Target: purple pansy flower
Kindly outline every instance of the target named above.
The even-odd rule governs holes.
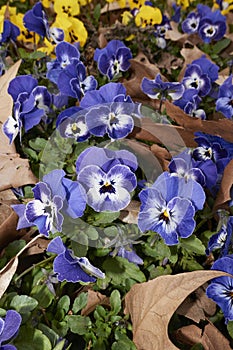
[[[41,233],[47,236],[50,231],[53,233],[57,231],[61,233],[64,216],[62,215],[67,215],[73,218],[77,218],[82,216],[86,206],[86,196],[85,191],[80,183],[65,178],[65,171],[57,169],[52,171],[48,174],[43,176],[42,182],[37,183],[35,187],[32,189],[35,199],[26,204],[12,205],[12,208],[15,210],[19,217],[19,221],[17,227],[17,229],[36,225]]]
[[[211,86],[211,81],[207,74],[203,72],[200,66],[196,64],[189,64],[186,69],[185,72],[184,77],[182,81],[186,89],[193,89],[197,90],[200,96],[205,96],[210,92]]]
[[[136,176],[127,165],[129,157],[130,164],[133,157],[129,156],[130,152],[125,151],[122,155],[126,157],[125,163],[120,157],[118,160],[118,156],[121,151],[115,151],[105,150],[96,147],[92,147],[82,152],[77,160],[76,165],[77,177],[78,181],[82,184],[86,191],[87,195],[87,202],[96,212],[105,211],[118,211],[126,207],[129,203],[131,199],[130,194],[135,188],[137,184]],[[115,155],[111,158],[111,154]]]
[[[47,78],[54,83],[57,84],[60,74],[63,70],[66,67],[70,64],[75,60],[79,60],[80,58],[80,53],[78,49],[73,45],[65,41],[58,44],[55,49],[56,59],[52,61],[47,63]]]
[[[233,278],[230,276],[224,276],[222,277],[214,278],[211,282],[206,291],[207,296],[215,301],[215,302],[221,309],[225,317],[225,323],[227,324],[228,322],[233,320]],[[226,272],[232,275],[233,273],[233,255],[228,255],[221,258],[214,262],[212,269]]]
[[[233,115],[233,107],[232,103],[233,99],[233,92],[232,75],[230,75],[224,82],[220,87],[219,90],[218,97],[216,103],[216,111],[218,111],[222,113],[226,118],[231,119],[232,119]]]
[[[191,179],[187,180],[183,178],[175,177],[166,172],[163,172],[151,187],[143,190],[139,194],[141,205],[138,220],[138,225],[141,231],[144,232],[150,230],[157,232],[164,240],[167,245],[174,245],[178,243],[178,237],[187,238],[193,233],[195,226],[195,222],[194,217],[196,209],[202,209],[205,201],[205,194],[201,186],[195,181]]]
[[[99,71],[104,75],[105,75],[111,80],[118,74],[122,71],[127,71],[130,66],[130,60],[132,56],[131,50],[125,46],[123,42],[119,40],[111,40],[104,49],[99,49],[97,48],[94,55],[94,59],[97,63]]]
[[[10,140],[11,144],[19,132],[21,136],[21,128],[24,127],[26,132],[34,126],[39,124],[42,118],[46,116],[50,109],[51,101],[51,95],[45,86],[38,86],[38,81],[30,75],[21,75],[23,76],[18,76],[11,81],[8,88],[8,92],[12,97],[14,102],[14,106],[13,108],[14,114],[7,119],[3,126],[3,130],[6,135]]]
[[[91,75],[86,77],[86,69],[83,63],[77,59],[73,59],[71,63],[66,66],[61,72],[57,81],[57,85],[60,91],[64,94],[81,100],[82,96],[84,96],[87,91],[95,90],[98,84],[95,78]]]
[[[4,32],[0,33],[0,43],[5,43],[11,40],[14,41],[16,41],[17,38],[20,34],[20,29],[9,20],[5,19],[4,22],[3,27],[3,31]]]
[[[212,62],[204,55],[203,54],[200,58],[193,61],[192,60],[192,64],[194,64],[198,65],[201,69],[203,74],[207,74],[207,75],[211,81],[211,83],[215,82],[218,78],[218,76],[219,66],[218,66]]]
[[[198,91],[195,89],[189,89],[185,90],[182,96],[179,100],[174,101],[173,104],[181,108],[187,114],[193,117],[199,118],[203,120],[204,119],[206,119],[206,114],[204,110],[202,109],[198,109],[199,103],[200,105],[201,99],[199,95],[198,96]]]
[[[111,139],[120,139],[126,137],[130,133],[131,133],[134,127],[134,121],[132,115],[135,108],[133,103],[119,102],[114,102],[110,104],[105,104],[101,106],[93,107],[87,112],[86,117],[86,123],[90,133],[96,136],[103,136],[107,133]]]
[[[176,82],[163,82],[160,74],[157,74],[157,75],[154,80],[149,79],[145,77],[143,79],[141,84],[141,88],[144,93],[149,97],[153,99],[165,99],[169,96],[170,96],[172,100],[176,100],[180,98],[183,94],[184,90],[184,86],[180,83]]]
[[[30,32],[34,32],[38,34],[43,38],[46,37],[51,41],[57,44],[58,43],[64,40],[64,33],[62,29],[58,28],[49,28],[49,25],[47,17],[42,5],[40,2],[39,2],[34,5],[32,9],[26,12],[23,19],[25,28]]]
[[[182,23],[182,28],[183,32],[190,34],[197,33],[201,17],[199,13],[191,12],[187,17]]]
[[[82,112],[82,108],[80,107],[73,106],[73,107],[68,108],[60,113],[57,118],[56,125],[56,127],[59,131],[62,137],[67,138],[73,138],[78,142],[82,142],[86,140],[90,137],[90,134],[85,121],[85,117]]]
[[[201,17],[198,29],[198,33],[200,37],[205,43],[209,43],[214,40],[216,41],[221,39],[224,35],[226,32],[227,27],[226,24],[226,17],[221,14],[221,11],[217,10],[213,11],[208,6],[200,4],[198,4],[197,7],[198,12],[201,16]]]
[[[95,282],[96,278],[105,278],[105,274],[99,269],[95,267],[90,263],[86,257],[77,257],[73,254],[72,250],[66,248],[62,241],[61,237],[58,236],[51,241],[47,247],[47,251],[57,254],[57,256],[54,261],[53,269],[56,274],[59,281],[64,281],[76,283],[77,282]]]
[[[5,317],[4,318],[0,318],[0,350],[17,350],[16,347],[10,344],[5,344],[14,338],[17,334],[22,320],[21,316],[17,311],[13,310],[8,310]]]

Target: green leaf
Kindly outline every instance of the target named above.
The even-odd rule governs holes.
[[[151,247],[147,244],[145,244],[144,251],[145,254],[159,260],[163,260],[165,257],[169,258],[171,254],[171,252],[169,248],[164,242],[160,241],[157,241],[153,247]]]
[[[92,324],[90,318],[85,316],[77,315],[68,315],[67,317],[68,325],[71,331],[72,332],[76,334],[83,335],[88,332]]]
[[[31,296],[37,300],[39,304],[39,306],[43,308],[47,308],[52,302],[54,300],[54,296],[53,294],[48,288],[46,284],[42,284],[44,285],[38,285],[34,286],[31,292]]]
[[[190,350],[204,350],[204,348],[201,343],[198,343],[193,346],[192,347]]]
[[[94,312],[94,316],[96,320],[104,320],[106,317],[107,312],[106,311],[104,307],[100,305],[97,305],[95,310]]]
[[[84,244],[81,244],[78,242],[71,240],[71,247],[75,256],[79,257],[83,257],[86,256],[88,249],[88,239],[84,232],[80,234],[79,235],[80,238]]]
[[[55,350],[63,350],[64,348],[64,344],[65,346],[66,339],[65,339],[61,341],[52,349]]]
[[[180,244],[179,244],[181,248],[186,250],[188,253],[192,254],[205,255],[205,247],[201,241],[201,240],[196,237],[195,235],[191,235],[190,237],[183,239],[181,237],[180,242]]]
[[[111,212],[105,211],[107,212],[96,213],[94,214],[94,218],[93,225],[98,226],[101,224],[106,224],[111,223],[117,219],[119,217],[120,213],[118,212]]]
[[[30,312],[35,309],[38,305],[38,301],[35,299],[29,296],[25,295],[15,295],[10,304],[10,307],[21,313],[21,314]]]
[[[117,256],[117,257],[113,258],[107,257],[103,264],[103,269],[106,273],[106,277],[113,283],[111,284],[124,286],[126,285],[126,281],[129,277],[130,278],[138,282],[145,282],[146,280],[145,276],[140,270],[138,266],[132,263],[131,263],[126,259]]]
[[[17,349],[30,350],[51,350],[52,348],[51,344],[48,338],[39,330],[26,325],[24,325],[20,327],[20,329],[19,333],[17,337],[14,341],[14,345],[15,345]]]
[[[219,41],[213,46],[212,51],[214,54],[218,54],[226,48],[228,47],[228,46],[231,42],[232,41],[228,38],[225,38]]]
[[[89,226],[85,231],[85,232],[89,239],[93,240],[97,240],[99,237],[98,231],[92,226]]]
[[[227,325],[227,328],[228,332],[232,339],[233,339],[233,321],[229,321]]]
[[[96,22],[98,22],[101,14],[101,4],[98,3],[95,7],[93,12],[93,16]]]
[[[59,335],[52,329],[45,324],[44,323],[40,323],[38,326],[38,328],[45,336],[49,339],[51,344],[53,345],[51,346],[55,346],[57,343],[59,339]]]
[[[30,147],[36,151],[40,151],[44,149],[48,141],[46,139],[37,137],[36,139],[30,140],[29,139],[29,143]]]
[[[81,293],[77,296],[79,297],[76,297],[73,304],[72,311],[73,311],[75,315],[76,314],[81,310],[87,305],[88,293],[84,292]]]
[[[70,307],[70,299],[68,295],[65,295],[61,297],[57,304],[57,310],[55,315],[55,319],[61,321],[62,321],[68,312]]]
[[[110,302],[111,308],[114,314],[116,315],[120,312],[121,308],[121,296],[118,290],[115,290],[111,293],[110,298]]]

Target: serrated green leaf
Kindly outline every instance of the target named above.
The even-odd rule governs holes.
[[[106,259],[103,264],[103,270],[105,271],[107,278],[109,278],[114,285],[120,285],[124,286],[126,285],[126,281],[129,277],[137,282],[145,282],[146,280],[145,276],[140,270],[138,266],[132,263],[131,263],[126,259],[116,256],[118,257],[112,258],[106,258]]]
[[[67,318],[68,325],[71,331],[72,332],[76,334],[83,335],[88,332],[92,324],[90,318],[85,316],[77,315],[68,315]]]
[[[190,237],[184,239],[180,239],[180,241],[179,246],[183,249],[185,249],[188,253],[192,254],[205,255],[205,247],[201,241],[201,240],[196,237],[195,235],[191,235]]]
[[[76,314],[81,310],[87,305],[88,295],[88,293],[87,292],[83,292],[79,294],[78,297],[76,297],[73,304],[72,311],[73,311],[75,315]]]
[[[22,314],[25,313],[31,312],[33,310],[38,306],[38,301],[35,299],[29,296],[25,295],[17,295],[15,296],[14,296],[10,304],[11,308],[15,309],[17,311]]]

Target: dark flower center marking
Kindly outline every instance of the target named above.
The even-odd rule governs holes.
[[[207,34],[212,35],[214,34],[214,29],[211,27],[207,29]]]
[[[199,85],[198,83],[198,79],[196,78],[195,77],[193,81],[190,85],[191,87],[195,89],[197,89]]]
[[[99,184],[101,185],[100,191],[99,189],[100,194],[111,193],[115,194],[116,192],[116,191],[113,185],[116,183],[112,180],[110,182],[106,181],[105,184],[103,180],[101,180]]]
[[[168,223],[170,219],[169,220],[169,215],[167,211],[168,210],[164,210],[164,212],[160,214],[159,219],[160,220],[162,220],[166,222],[166,225]]]

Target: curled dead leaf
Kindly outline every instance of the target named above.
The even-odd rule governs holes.
[[[94,311],[97,305],[102,305],[110,307],[110,305],[109,298],[105,295],[104,295],[99,292],[94,291],[90,289],[88,289],[88,294],[87,305],[81,311],[81,315],[85,316],[89,315],[92,311]]]
[[[168,336],[168,325],[173,314],[178,307],[188,295],[212,278],[227,275],[226,273],[219,271],[206,271],[202,270],[200,271],[188,272],[175,275],[171,275],[161,276],[148,282],[133,285],[130,291],[126,294],[125,301],[125,313],[130,314],[133,325],[133,340],[136,345],[138,350],[159,350],[163,349],[170,350],[176,350],[178,349],[171,341]]]
[[[190,325],[180,328],[176,333],[176,339],[182,343],[193,346],[198,343],[201,343],[205,350],[231,350],[232,348],[229,342],[217,328],[213,324],[209,322],[208,324],[204,326],[204,330],[195,325]]]
[[[122,210],[121,210],[119,218],[121,221],[130,224],[137,224],[138,222],[138,216],[141,203],[135,200],[132,200],[127,207]]]

